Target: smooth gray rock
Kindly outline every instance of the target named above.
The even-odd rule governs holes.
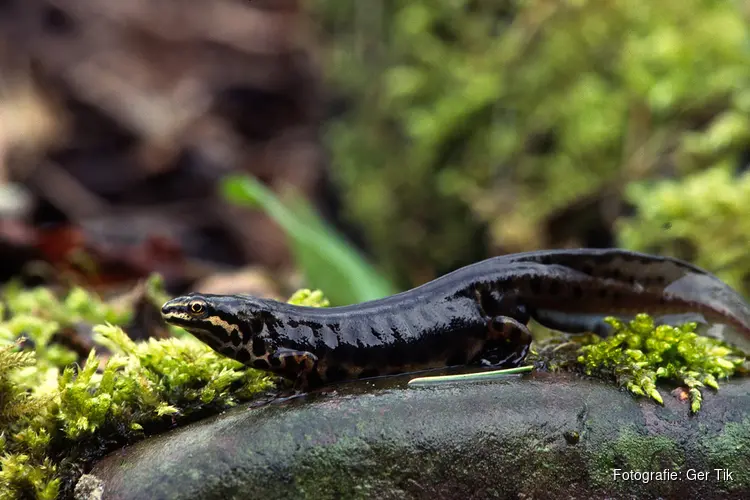
[[[688,498],[750,498],[750,378],[725,382],[719,392],[706,391],[701,413],[690,417],[688,406],[662,389],[664,407],[642,398],[638,399],[606,383],[564,375],[537,374],[495,382],[408,389],[403,379],[378,387],[362,384],[339,388],[336,393],[309,396],[255,408],[244,405],[221,415],[152,438],[113,453],[98,463],[90,473],[104,482],[104,499],[340,499],[583,498],[681,497]],[[612,477],[614,468],[652,472],[668,469],[677,473],[679,480],[629,481]],[[689,480],[689,469],[710,472],[706,480]],[[714,469],[727,469],[733,480],[716,480]]]

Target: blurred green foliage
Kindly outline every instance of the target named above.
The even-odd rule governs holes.
[[[637,216],[621,220],[619,226],[620,244],[626,247],[649,252],[679,256],[714,272],[723,280],[746,296],[750,298],[750,172],[737,177],[730,168],[717,167],[685,177],[680,181],[669,181],[634,183],[628,186],[627,193],[628,199],[638,207]]]
[[[705,0],[529,1],[428,0],[349,2],[318,0],[314,2],[331,88],[349,100],[350,108],[328,126],[326,139],[332,153],[333,168],[343,192],[347,211],[365,230],[372,248],[390,274],[417,282],[497,251],[518,251],[552,245],[546,224],[553,215],[581,199],[603,195],[619,201],[622,187],[633,180],[681,176],[735,160],[750,138],[750,28],[742,2]]]

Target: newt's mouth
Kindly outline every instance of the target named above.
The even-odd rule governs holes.
[[[187,308],[187,304],[185,301],[178,298],[174,298],[164,303],[161,309],[161,313],[164,318],[167,319],[171,317],[175,317],[177,315],[184,315],[186,316],[188,312]]]
[[[186,327],[194,326],[195,322],[189,319],[182,317],[179,313],[175,313],[171,311],[166,313],[162,309],[162,316],[164,320],[168,323],[178,326],[188,328]]]

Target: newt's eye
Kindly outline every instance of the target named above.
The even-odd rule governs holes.
[[[204,302],[200,300],[197,300],[190,302],[188,306],[190,313],[196,316],[203,314],[206,310],[206,306]]]

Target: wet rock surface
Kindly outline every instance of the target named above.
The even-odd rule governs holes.
[[[539,374],[493,382],[406,389],[406,379],[338,387],[335,392],[316,394],[252,408],[246,404],[218,416],[149,439],[109,455],[89,472],[104,485],[103,499],[113,499],[368,498],[393,499],[633,497],[747,498],[750,493],[750,378],[725,382],[719,392],[705,391],[702,411],[691,417],[688,406],[662,389],[664,407],[645,399],[637,399],[611,385],[568,375]],[[651,472],[674,471],[678,479],[641,481],[614,478],[614,469]],[[709,472],[706,480],[691,479],[690,470]],[[715,469],[727,469],[733,479],[717,479]]]

